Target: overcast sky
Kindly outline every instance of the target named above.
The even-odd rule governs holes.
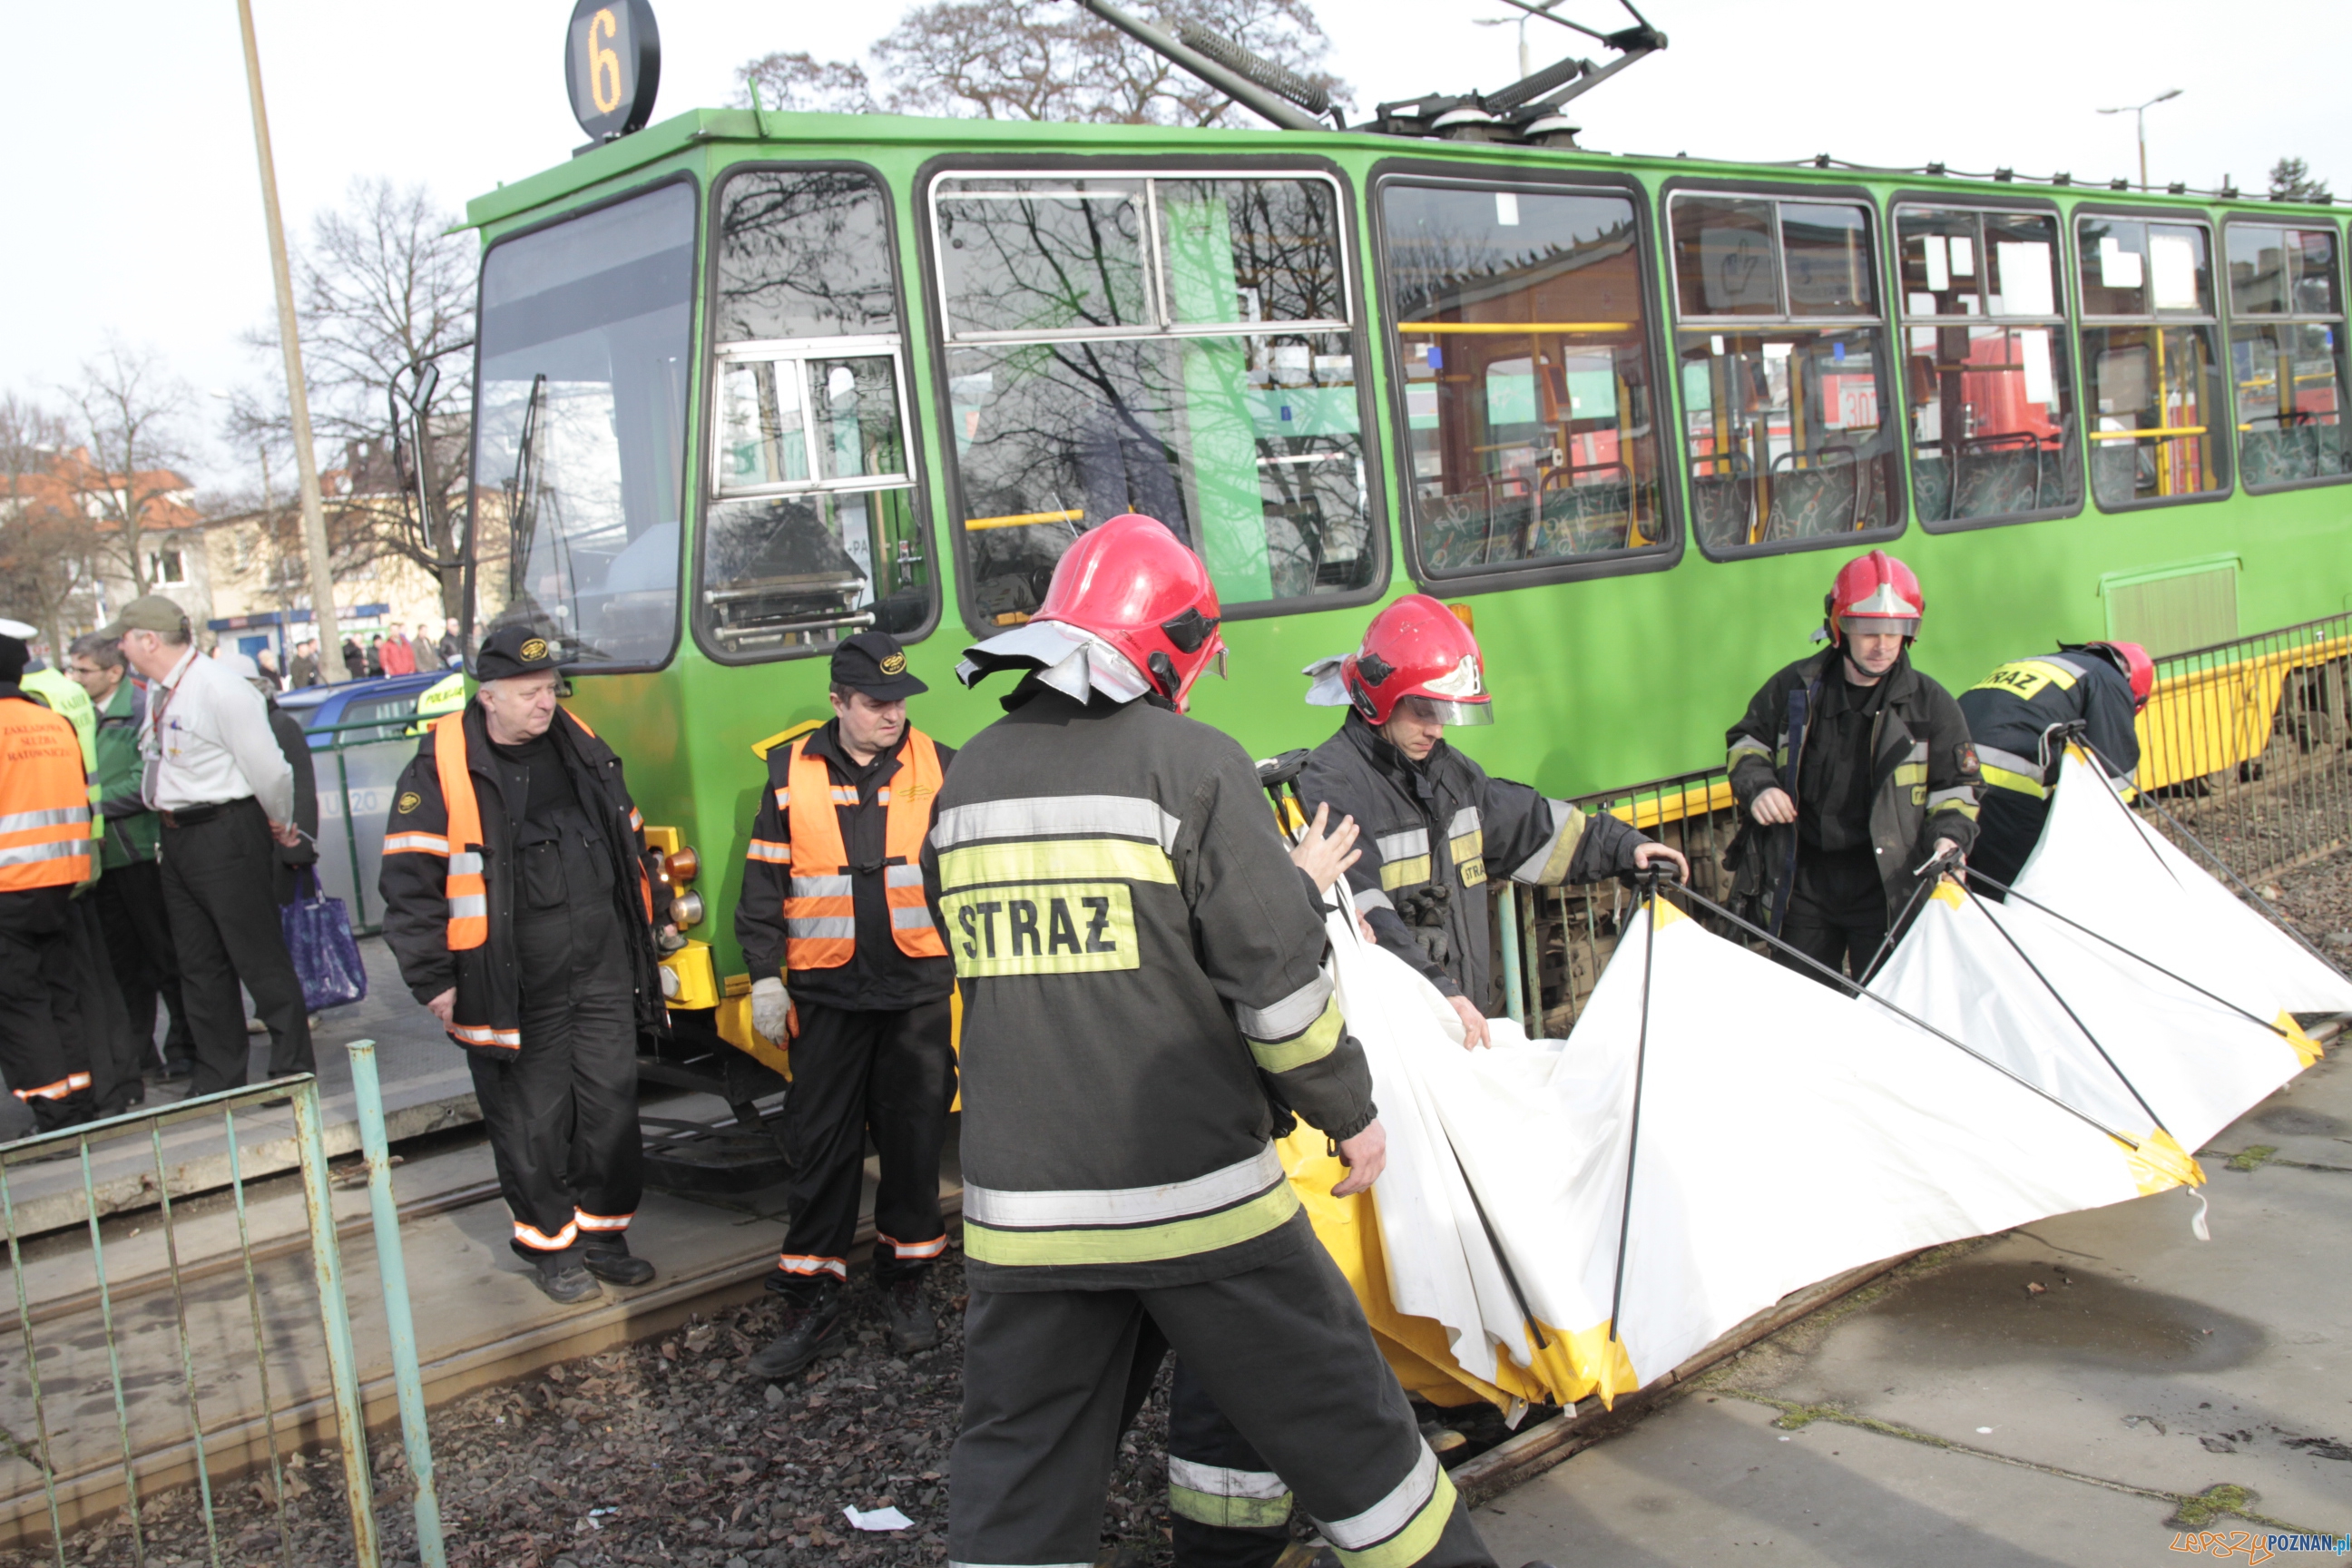
[[[2284,0],[2236,11],[2199,0],[2084,4],[2000,0],[1935,9],[1837,0],[1655,0],[1647,12],[1673,45],[1579,102],[1586,143],[1602,149],[1776,160],[1826,153],[1862,163],[2071,172],[2085,182],[2134,174],[2133,117],[2094,111],[2183,89],[2148,115],[2151,178],[2258,188],[2275,157],[2294,153],[2352,196],[2352,129],[2338,79],[2352,52],[2352,6],[2336,0]],[[205,479],[239,478],[208,430],[220,405],[200,395],[268,372],[238,342],[274,310],[233,0],[147,0],[8,6],[18,78],[0,113],[12,159],[13,240],[0,253],[0,388],[43,395],[112,337],[160,352],[197,391]],[[423,184],[455,212],[469,195],[564,160],[581,138],[566,107],[559,53],[570,0],[405,0],[396,7],[303,0],[255,0],[283,204],[297,235],[358,175]],[[1359,108],[1429,90],[1496,88],[1517,75],[1517,27],[1472,25],[1509,12],[1498,0],[1319,0],[1336,69],[1355,87]],[[658,117],[727,100],[737,63],[773,48],[856,56],[906,5],[822,5],[782,0],[655,0],[665,49]],[[1544,22],[1527,24],[1537,64],[1597,47]],[[1566,0],[1566,12],[1606,29],[1623,24],[1614,0]]]

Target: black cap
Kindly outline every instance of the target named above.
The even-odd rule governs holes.
[[[538,631],[524,626],[508,626],[492,632],[482,643],[478,654],[476,675],[478,680],[487,681],[555,668],[559,660],[560,646]]]
[[[837,644],[831,659],[831,679],[835,684],[861,690],[875,700],[884,701],[899,700],[927,692],[928,685],[908,672],[906,652],[896,638],[882,631],[866,631]]]

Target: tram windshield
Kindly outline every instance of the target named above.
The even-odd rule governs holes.
[[[474,458],[476,623],[482,634],[509,624],[529,625],[559,644],[568,665],[637,667],[662,663],[673,644],[677,591],[696,205],[692,187],[677,183],[502,242],[487,253],[482,274]]]
[[[1326,177],[1034,178],[943,177],[933,189],[933,216],[944,299],[958,500],[979,622],[1016,625],[1036,609],[1061,553],[1080,531],[1126,510],[1159,517],[1204,556],[1224,606],[1366,589],[1378,574],[1336,184]]]

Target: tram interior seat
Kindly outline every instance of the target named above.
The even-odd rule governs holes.
[[[2241,443],[2242,479],[2251,486],[2283,484],[2343,473],[2346,468],[2341,424],[2302,423],[2281,428],[2259,429],[2244,432]]]
[[[1444,496],[1431,502],[1421,533],[1426,563],[1437,569],[1465,569],[1488,564],[1564,558],[1626,548],[1631,539],[1633,481],[1622,478],[1558,485],[1544,491],[1539,512],[1523,497],[1498,497],[1490,508],[1482,493]]]
[[[2090,464],[2094,494],[2099,505],[2111,508],[2131,505],[2138,497],[2138,487],[2144,477],[2153,489],[2155,460],[2153,447],[2143,448],[2141,442],[2107,440],[2094,443]]]

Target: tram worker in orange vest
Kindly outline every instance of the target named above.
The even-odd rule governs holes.
[[[29,660],[29,626],[0,620],[0,1068],[11,1091],[31,1110],[38,1131],[47,1131],[90,1121],[96,1112],[90,1075],[68,925],[70,894],[92,874],[89,800],[79,738],[71,721],[26,692],[19,683]]]
[[[735,928],[752,975],[752,1026],[772,1041],[789,1038],[793,1083],[786,1103],[786,1146],[793,1165],[791,1220],[769,1289],[786,1302],[782,1334],[751,1359],[755,1373],[783,1378],[846,1343],[845,1262],[857,1222],[867,1135],[880,1152],[874,1270],[892,1347],[907,1354],[937,1345],[939,1326],[924,1294],[924,1278],[946,1245],[937,1187],[955,1075],[950,1036],[954,970],[940,936],[938,860],[929,843],[934,804],[953,752],[908,722],[906,700],[927,690],[895,637],[872,630],[845,640],[831,657],[833,721],[768,755],[768,784],[753,828]]]
[[[626,1233],[642,1194],[642,1147],[636,1104],[637,1039],[664,1024],[663,996],[676,983],[657,963],[656,929],[668,919],[667,894],[657,903],[638,814],[625,783],[621,758],[557,702],[557,647],[529,626],[506,626],[486,637],[478,657],[479,692],[462,710],[434,721],[394,789],[380,878],[385,936],[411,991],[467,1053],[503,1194],[513,1215],[513,1250],[534,1266],[536,1284],[553,1300],[570,1304],[599,1295],[598,1280],[641,1286],[655,1278],[654,1265],[631,1254]]]

